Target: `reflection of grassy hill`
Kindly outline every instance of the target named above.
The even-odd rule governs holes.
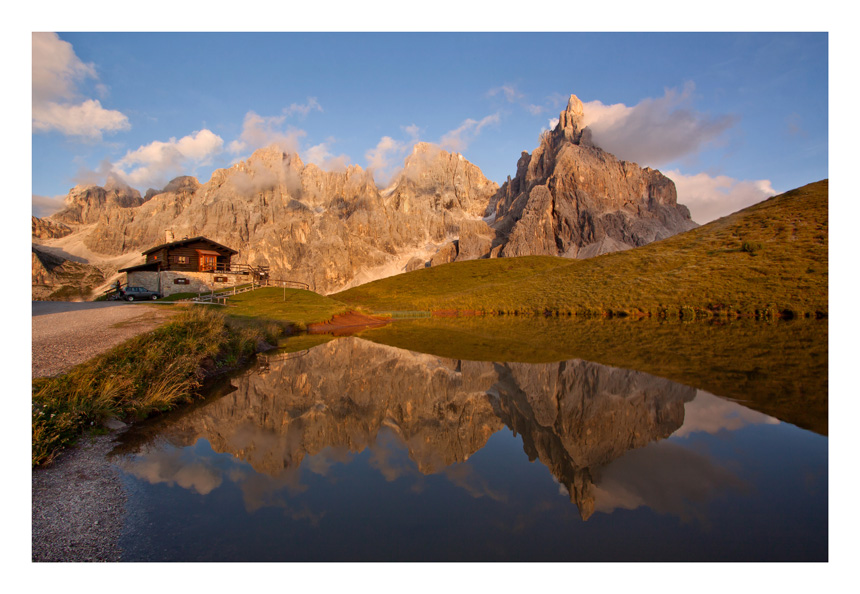
[[[646,320],[583,320],[494,316],[479,318],[438,318],[400,322],[360,333],[362,338],[402,348],[454,359],[499,361],[550,362],[577,358],[612,366],[645,372],[742,402],[746,406],[807,429],[826,435],[828,423],[828,360],[827,321],[806,320],[770,322],[739,320],[718,323]]]
[[[584,260],[534,256],[460,262],[398,275],[353,288],[332,296],[350,305],[375,310],[473,310],[489,312],[523,313],[550,312],[583,314],[636,313],[687,317],[696,314],[746,315],[791,312],[797,315],[827,314],[828,308],[828,181],[823,180],[775,197],[691,231],[635,249]]]

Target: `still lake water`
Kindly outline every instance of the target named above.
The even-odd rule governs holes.
[[[447,321],[398,322],[387,328],[336,339],[296,351],[302,344],[262,357],[258,364],[218,386],[205,401],[129,430],[111,458],[122,470],[128,501],[122,545],[124,561],[595,561],[828,560],[827,323],[656,324],[546,321],[536,324]]]

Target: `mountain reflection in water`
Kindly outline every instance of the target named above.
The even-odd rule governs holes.
[[[674,434],[681,439],[696,432],[736,429],[750,423],[777,423],[774,419],[689,387],[644,373],[577,360],[538,364],[461,361],[403,350],[354,338],[341,338],[301,353],[268,356],[263,363],[233,380],[235,391],[162,423],[158,437],[174,447],[144,447],[141,453],[123,458],[120,465],[130,474],[148,482],[175,484],[205,496],[226,481],[241,484],[248,512],[270,505],[281,506],[291,515],[316,521],[316,515],[307,508],[293,509],[275,492],[303,492],[300,467],[324,477],[330,466],[370,449],[370,464],[390,482],[401,476],[440,474],[475,497],[504,501],[507,495],[462,464],[486,445],[491,436],[506,427],[520,437],[527,457],[547,467],[585,521],[595,513],[646,506],[659,513],[704,520],[692,505],[728,489],[745,491],[745,482],[701,453],[662,440]],[[228,453],[250,466],[222,468],[187,454],[185,448],[205,439],[216,453]]]

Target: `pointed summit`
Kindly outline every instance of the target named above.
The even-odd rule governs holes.
[[[560,113],[558,125],[556,129],[556,134],[561,134],[568,140],[579,145],[586,127],[583,125],[584,115],[584,107],[581,101],[575,94],[571,94],[566,109]],[[590,133],[585,137],[590,139]],[[589,140],[586,144],[590,144]]]

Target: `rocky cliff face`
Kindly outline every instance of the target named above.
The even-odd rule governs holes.
[[[137,253],[164,242],[167,230],[177,239],[202,235],[240,251],[238,262],[270,266],[273,277],[306,282],[317,292],[328,293],[416,268],[478,258],[540,254],[583,258],[637,246],[695,227],[686,208],[677,204],[674,184],[657,171],[621,161],[592,144],[590,131],[582,126],[582,103],[573,95],[556,128],[542,136],[538,149],[519,158],[516,175],[500,188],[460,155],[423,142],[416,145],[395,180],[385,190],[378,189],[370,173],[356,166],[330,173],[274,147],[258,150],[247,161],[216,171],[205,185],[188,176],[177,178],[161,190],[149,190],[143,199],[138,192],[112,180],[105,186],[75,186],[67,196],[65,209],[46,220],[34,219],[33,238],[47,242],[65,232],[80,232],[84,248],[107,258]]]
[[[494,219],[493,227],[503,238],[502,256],[547,255],[583,258],[643,245],[696,227],[687,208],[678,204],[674,183],[657,171],[618,159],[593,144],[589,128],[583,126],[583,104],[572,94],[555,130],[542,134],[540,144],[531,155],[524,152],[518,162],[516,176],[504,183],[488,208]]]
[[[32,300],[77,301],[93,298],[93,289],[105,281],[104,273],[96,267],[81,263],[70,261],[55,255],[38,250],[34,247],[32,251]]]
[[[144,202],[139,192],[111,178],[104,187],[93,185],[77,185],[70,191],[65,200],[65,209],[51,216],[52,221],[67,224],[85,224],[96,223],[104,215],[112,212],[117,209],[126,209],[140,206]]]
[[[41,219],[36,217],[32,217],[32,237],[38,239],[48,239],[64,237],[72,233],[72,229],[68,226],[62,223],[48,219]]]

